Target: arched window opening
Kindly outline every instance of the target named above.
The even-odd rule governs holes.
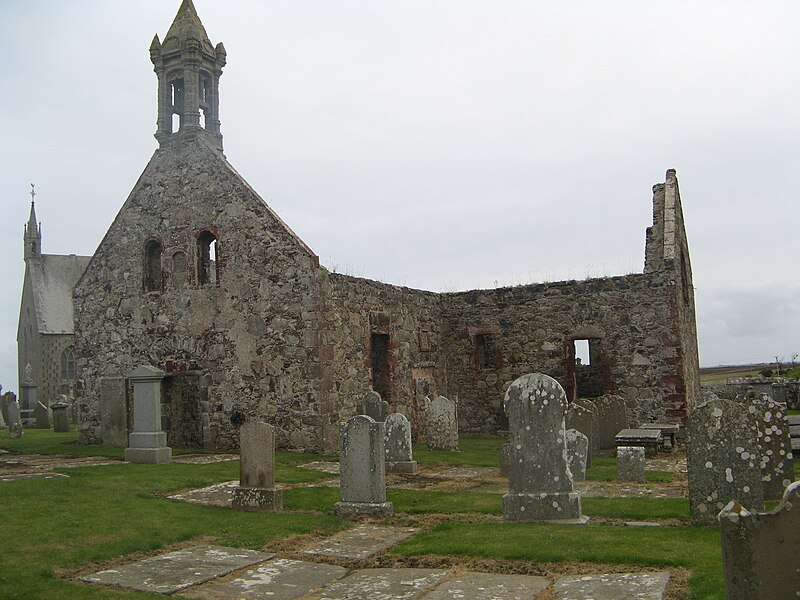
[[[149,240],[145,246],[144,288],[146,292],[159,291],[162,289],[162,250],[161,243],[156,240]]]
[[[75,367],[75,360],[73,351],[71,347],[69,347],[62,351],[60,358],[60,374],[62,380],[72,380],[76,378]]]
[[[215,235],[209,231],[203,231],[198,238],[198,283],[201,285],[212,285],[218,283],[217,262],[217,240]]]
[[[184,286],[187,280],[187,259],[186,254],[182,251],[176,251],[172,257],[172,283],[173,287],[178,288]]]
[[[184,82],[182,78],[178,78],[169,82],[168,87],[169,94],[168,101],[171,117],[171,132],[176,132],[182,127],[182,119],[184,112]]]

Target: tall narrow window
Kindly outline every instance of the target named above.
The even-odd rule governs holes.
[[[187,258],[185,253],[181,251],[176,251],[172,257],[172,287],[177,288],[184,286],[187,280]]]
[[[172,133],[176,132],[181,128],[184,111],[184,80],[181,78],[170,81],[168,89],[169,95],[169,99],[170,114],[173,115],[172,122]]]
[[[482,369],[497,368],[497,356],[494,337],[492,333],[485,333],[475,335],[475,344],[476,360],[478,367]]]
[[[157,240],[149,240],[145,246],[144,285],[145,292],[158,291],[162,290],[162,250],[161,243]]]
[[[60,359],[60,368],[61,380],[66,379],[70,380],[75,379],[75,361],[74,354],[71,347],[67,347],[61,354]]]
[[[214,234],[206,230],[201,233],[198,237],[198,254],[197,261],[198,273],[197,273],[199,285],[209,285],[218,283],[217,262],[217,240]]]

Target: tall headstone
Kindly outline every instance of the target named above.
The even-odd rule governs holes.
[[[335,504],[334,513],[340,516],[366,515],[383,517],[392,515],[393,509],[392,503],[386,501],[384,430],[384,422],[377,422],[367,415],[356,415],[342,424],[341,431],[340,470],[341,484],[341,501]]]
[[[377,422],[384,422],[388,414],[389,410],[388,402],[383,400],[378,392],[371,391],[358,403],[357,410],[358,414],[369,416]]]
[[[795,482],[786,489],[781,502],[776,509],[768,513],[752,513],[735,501],[730,501],[719,514],[720,532],[728,600],[788,600],[800,597],[800,508],[800,482]]]
[[[792,452],[787,410],[786,405],[777,402],[767,395],[761,395],[752,401],[750,410],[754,415],[758,429],[758,442],[761,474],[764,496],[764,500],[775,500],[783,498],[784,489],[794,481],[794,464]]]
[[[233,490],[232,506],[234,509],[254,511],[279,511],[283,509],[282,490],[275,487],[275,443],[274,428],[265,422],[245,422],[240,429],[240,485]]]
[[[617,481],[624,482],[645,483],[645,448],[641,446],[619,446],[617,449]]]
[[[571,404],[573,405],[580,406],[592,412],[592,418],[591,435],[587,435],[590,439],[590,450],[592,454],[597,455],[599,449],[598,442],[600,433],[599,416],[597,406],[591,400],[578,398]]]
[[[689,416],[687,427],[687,452],[688,482],[691,518],[694,524],[716,524],[716,516],[729,501],[735,500],[752,510],[763,510],[763,492],[759,463],[756,423],[746,405],[730,400],[714,397],[696,407]]]
[[[0,411],[0,429],[5,429],[7,426],[4,416],[2,411]]]
[[[133,430],[129,437],[129,446],[125,450],[124,456],[126,461],[136,463],[161,464],[171,462],[172,453],[171,448],[166,446],[166,434],[161,427],[161,382],[165,373],[149,365],[143,365],[138,367],[129,374],[129,378],[133,386]]]
[[[23,428],[21,420],[20,409],[18,402],[14,399],[8,403],[7,408],[9,420],[9,434],[12,439],[19,439],[23,434]]]
[[[598,450],[611,449],[616,447],[615,437],[618,432],[624,429],[628,428],[627,415],[627,408],[623,397],[608,394],[603,396],[595,398],[592,401],[596,407],[594,416],[598,424],[598,439],[595,448]]]
[[[594,415],[592,409],[574,402],[569,404],[565,418],[565,425],[567,429],[574,429],[582,433],[587,439],[588,446],[586,464],[587,468],[591,467],[591,457],[594,453],[593,436],[593,426]]]
[[[513,382],[506,392],[504,399],[504,408],[509,420],[510,465],[509,491],[503,498],[504,521],[562,520],[585,523],[586,518],[581,515],[580,495],[573,491],[573,481],[568,465],[566,434],[564,419],[567,407],[566,393],[554,378],[538,373],[521,376]]]
[[[386,472],[391,473],[416,474],[417,470],[417,463],[413,458],[411,431],[410,421],[401,413],[392,413],[385,419],[385,452]]]
[[[426,406],[426,425],[427,445],[431,450],[458,451],[459,445],[456,403],[442,396],[438,396]]]
[[[99,388],[98,405],[100,416],[102,442],[104,446],[126,446],[128,442],[127,389],[125,377],[102,377],[99,381]]]
[[[37,429],[50,429],[50,420],[49,415],[48,408],[41,403],[38,400],[34,409],[34,415],[35,423],[34,427]]]
[[[70,432],[68,413],[69,404],[61,399],[66,397],[61,395],[58,402],[52,405],[51,409],[53,416],[53,427],[55,432]]]
[[[573,481],[585,481],[588,458],[588,453],[589,441],[586,435],[576,429],[568,428],[566,432],[568,463],[572,475]]]
[[[1,410],[5,421],[8,425],[10,423],[8,411],[8,404],[13,401],[16,401],[16,396],[11,392],[5,392],[0,398],[0,412]]]

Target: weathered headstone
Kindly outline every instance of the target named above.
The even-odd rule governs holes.
[[[624,398],[614,395],[606,395],[592,399],[596,409],[594,416],[598,423],[598,439],[595,448],[598,450],[616,448],[615,437],[619,431],[628,428],[627,415],[627,410]]]
[[[567,429],[566,434],[568,462],[573,481],[585,481],[587,465],[589,440],[586,435],[575,429]]]
[[[245,422],[240,429],[240,485],[233,489],[232,508],[240,510],[261,511],[279,511],[283,509],[282,490],[275,487],[275,459],[274,455],[275,445],[274,427],[264,422]]]
[[[794,465],[786,406],[775,401],[767,395],[761,395],[752,402],[750,410],[755,417],[758,429],[758,442],[763,491],[765,500],[776,500],[782,498],[785,488],[794,481]]]
[[[590,411],[592,415],[591,435],[587,435],[590,439],[590,451],[593,455],[597,455],[599,450],[598,442],[600,433],[599,417],[597,407],[591,400],[578,398],[571,404],[582,407]]]
[[[513,382],[506,392],[504,399],[504,408],[509,420],[511,455],[509,481],[509,491],[503,498],[504,521],[563,520],[586,522],[581,513],[580,495],[574,492],[572,477],[568,466],[566,432],[564,420],[567,404],[565,392],[555,379],[539,373],[522,375]]]
[[[456,403],[442,396],[438,396],[426,406],[426,425],[427,445],[431,450],[458,451],[459,445]]]
[[[392,503],[386,501],[384,430],[384,423],[376,421],[365,415],[356,415],[341,425],[340,473],[341,477],[341,501],[335,504],[334,511],[339,516],[367,515],[376,516],[390,516],[393,511]]]
[[[795,482],[786,489],[781,502],[774,511],[767,513],[752,513],[735,501],[730,501],[719,514],[720,531],[728,600],[786,600],[800,598],[800,504],[800,482]]]
[[[357,410],[358,414],[369,416],[377,422],[384,422],[389,412],[389,403],[383,400],[378,392],[371,391],[358,403]]]
[[[68,403],[62,401],[60,397],[58,402],[51,406],[51,410],[53,415],[53,427],[55,432],[69,432],[70,430],[68,414],[67,412],[69,405]]]
[[[166,434],[161,428],[161,382],[165,373],[149,365],[141,365],[129,374],[133,387],[133,430],[129,437],[129,446],[124,450],[125,461],[137,463],[160,464],[171,462],[172,454],[171,448],[166,446]]]
[[[10,421],[8,411],[8,404],[13,401],[16,401],[16,396],[11,392],[5,392],[0,398],[0,410],[6,423],[10,425]]]
[[[591,457],[594,453],[594,449],[592,437],[593,435],[593,423],[594,417],[592,409],[574,402],[569,404],[565,418],[565,427],[568,429],[574,429],[580,432],[587,438],[588,446],[586,464],[587,468],[591,467]]]
[[[736,500],[751,510],[761,510],[763,506],[763,491],[759,465],[756,424],[746,405],[730,400],[713,397],[696,407],[689,416],[687,427],[687,452],[688,482],[691,517],[694,524],[716,524],[716,516],[729,501]]]
[[[0,411],[0,429],[3,429],[7,427],[7,425],[2,411]]]
[[[501,476],[508,477],[510,470],[511,453],[510,448],[510,443],[505,443],[498,447],[499,456],[500,472]]]
[[[99,380],[98,405],[100,418],[102,442],[104,446],[128,446],[127,385],[124,377],[101,377]]]
[[[20,408],[18,403],[15,398],[14,400],[9,402],[7,406],[7,410],[9,419],[9,434],[12,439],[19,439],[23,434],[23,428],[20,413]]]
[[[617,449],[617,480],[621,482],[628,482],[645,483],[645,448],[640,446],[619,446]]]
[[[401,413],[392,413],[385,419],[385,450],[386,472],[393,473],[415,474],[417,470],[417,463],[413,458],[411,434],[411,427],[407,418]]]
[[[34,408],[35,429],[50,429],[50,420],[49,416],[48,409],[45,405],[38,401],[37,402]]]

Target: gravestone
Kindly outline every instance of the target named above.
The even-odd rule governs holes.
[[[720,532],[728,600],[774,600],[795,599],[800,597],[800,509],[800,482],[795,482],[786,489],[781,502],[776,509],[768,513],[752,513],[735,501],[730,501],[719,514]]]
[[[335,504],[334,513],[340,516],[366,515],[383,517],[392,515],[393,509],[392,503],[386,501],[384,430],[384,423],[378,422],[366,415],[356,415],[342,424],[341,429],[340,471],[341,481],[341,501]]]
[[[573,402],[569,404],[565,418],[565,427],[568,429],[574,429],[580,432],[587,438],[588,446],[586,464],[587,468],[591,467],[591,457],[594,453],[593,439],[593,424],[594,416],[592,408]]]
[[[20,408],[18,403],[15,399],[7,404],[9,434],[12,439],[19,439],[23,434],[23,428],[20,413]]]
[[[592,399],[592,401],[596,407],[594,415],[595,419],[598,423],[598,439],[594,449],[598,450],[611,449],[616,447],[615,436],[622,430],[628,428],[627,415],[627,410],[624,398],[614,395],[606,395]]]
[[[500,472],[501,476],[508,477],[510,470],[510,443],[505,443],[498,447],[499,456]]]
[[[442,396],[438,396],[426,406],[426,425],[427,445],[431,450],[458,451],[459,445],[456,403]]]
[[[240,428],[240,485],[233,489],[232,508],[240,510],[259,511],[280,511],[283,507],[281,489],[275,487],[275,445],[274,428],[265,422],[246,422]]]
[[[142,365],[133,370],[129,375],[133,388],[133,430],[129,437],[129,446],[125,450],[124,456],[126,461],[135,463],[160,464],[171,462],[172,454],[171,448],[166,446],[166,434],[161,428],[161,382],[165,373],[149,365]]]
[[[388,402],[382,400],[380,394],[374,391],[370,391],[358,404],[357,409],[357,414],[366,415],[370,417],[377,422],[384,422],[388,414],[389,410]]]
[[[393,413],[387,416],[384,426],[385,432],[385,450],[386,472],[393,473],[416,474],[417,470],[417,463],[413,459],[411,433],[411,427],[407,418],[401,413]]]
[[[645,448],[640,446],[619,446],[617,449],[617,480],[621,482],[626,482],[645,483]]]
[[[68,403],[60,401],[63,396],[58,399],[59,401],[51,406],[51,410],[53,415],[53,427],[55,432],[70,432],[69,420],[67,410],[69,406]]]
[[[34,415],[35,423],[34,428],[39,429],[50,429],[50,420],[48,410],[48,408],[40,402],[38,400],[34,409]]]
[[[599,448],[598,444],[600,428],[599,423],[599,419],[597,406],[591,400],[578,398],[570,404],[580,406],[592,412],[592,416],[591,435],[587,435],[590,439],[590,450],[593,455],[597,455]]]
[[[2,411],[0,411],[0,429],[3,429],[7,427],[7,425]]]
[[[101,377],[99,381],[98,400],[98,406],[100,418],[102,442],[104,446],[128,446],[127,385],[124,377]]]
[[[8,404],[11,402],[16,401],[16,396],[11,392],[5,392],[0,398],[0,410],[6,423],[10,425],[10,421],[8,411]]]
[[[509,420],[510,465],[509,482],[509,491],[503,498],[504,521],[562,520],[576,522],[585,522],[586,518],[581,515],[580,495],[574,492],[572,477],[568,466],[566,432],[564,418],[567,407],[566,394],[556,380],[546,375],[535,373],[521,376],[511,384],[504,395],[504,408]]]
[[[687,427],[687,470],[691,517],[694,524],[716,524],[716,516],[729,501],[735,500],[752,510],[761,510],[763,506],[763,491],[759,465],[757,435],[757,427],[748,407],[738,402],[713,396],[708,400],[695,408],[689,416]]]
[[[585,481],[586,475],[589,442],[587,436],[575,429],[567,429],[566,432],[568,463],[573,481]]]
[[[783,498],[784,489],[794,481],[794,464],[791,445],[790,431],[786,406],[775,401],[767,395],[761,395],[752,402],[750,409],[756,420],[758,431],[758,444],[763,491],[765,500],[775,500]]]

